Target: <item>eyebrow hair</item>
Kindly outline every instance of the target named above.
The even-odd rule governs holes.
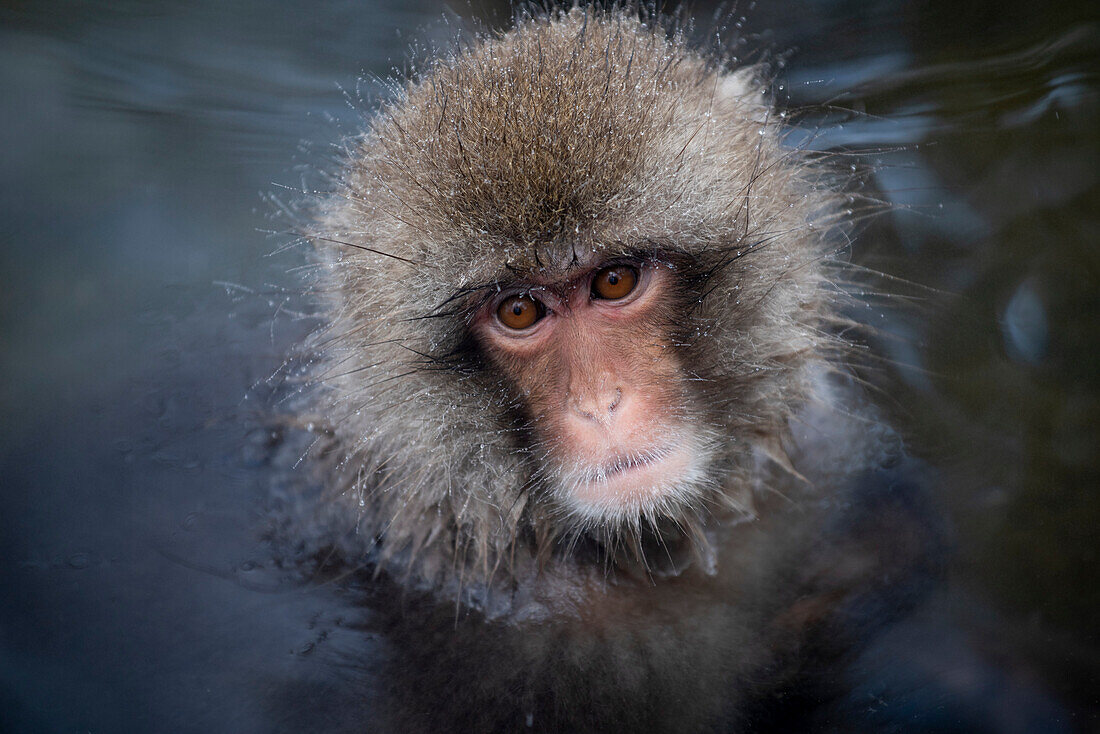
[[[442,301],[430,309],[427,313],[407,319],[412,320],[447,317],[474,310],[483,305],[493,294],[513,287],[518,284],[500,278],[479,282],[469,282],[460,286]],[[605,248],[611,256],[607,259],[612,262],[620,258],[633,258],[639,260],[659,260],[663,258],[680,260],[685,258],[694,260],[695,256],[687,250],[679,246],[653,239],[646,239],[630,245],[616,243]],[[444,310],[448,306],[467,297],[478,295],[476,303],[466,306]],[[521,277],[524,271],[505,261],[502,268],[514,276]],[[591,268],[597,269],[603,263],[598,263]]]
[[[452,294],[423,314],[406,318],[402,321],[413,321],[437,318],[445,318],[478,309],[488,298],[488,293],[479,298],[476,304],[471,306],[458,306],[452,309],[445,310],[447,306],[473,294],[483,294],[487,291],[497,291],[501,285],[496,281],[480,284],[464,285],[455,290]]]

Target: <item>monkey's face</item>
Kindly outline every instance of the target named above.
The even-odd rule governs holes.
[[[476,568],[490,573],[515,552],[517,538],[532,539],[540,550],[582,533],[606,549],[673,534],[705,542],[702,531],[730,514],[750,515],[752,466],[778,451],[788,418],[801,398],[803,369],[827,341],[823,256],[838,201],[804,157],[782,146],[783,133],[751,68],[732,73],[688,49],[681,39],[617,13],[601,16],[578,8],[474,45],[429,66],[377,114],[368,132],[349,146],[347,164],[318,221],[318,242],[342,246],[326,258],[315,285],[329,322],[316,336],[319,407],[339,442],[333,491],[358,499],[356,531],[384,540],[384,553],[415,555],[446,544],[459,575]]]
[[[471,325],[482,351],[520,394],[530,422],[536,476],[567,513],[586,523],[629,522],[668,515],[697,499],[706,486],[708,451],[674,342],[676,273],[673,265],[656,260],[616,259],[572,269],[557,279],[515,282],[481,307]]]

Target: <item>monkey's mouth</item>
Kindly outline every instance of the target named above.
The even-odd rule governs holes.
[[[606,464],[596,468],[590,481],[607,481],[619,475],[640,469],[646,468],[650,465],[663,460],[660,456],[639,456],[630,455],[616,458]]]
[[[691,451],[681,444],[617,457],[597,466],[580,471],[568,486],[569,503],[573,509],[590,518],[619,519],[649,515],[668,505],[670,498],[683,492],[684,488],[694,484],[699,471]]]

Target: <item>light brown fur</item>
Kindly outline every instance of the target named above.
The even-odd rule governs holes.
[[[825,334],[835,297],[824,275],[837,215],[828,175],[782,145],[783,129],[772,113],[755,69],[727,70],[691,49],[684,37],[626,14],[575,9],[522,18],[514,30],[464,48],[431,64],[376,114],[366,134],[352,142],[335,194],[323,202],[315,232],[323,265],[316,283],[328,324],[311,342],[316,355],[314,408],[335,434],[328,484],[362,537],[381,540],[371,557],[409,570],[432,585],[451,577],[507,579],[517,554],[551,555],[563,539],[588,534],[606,546],[637,545],[644,522],[614,527],[575,527],[539,491],[540,456],[528,447],[522,398],[471,347],[467,323],[486,293],[517,278],[555,278],[584,262],[625,254],[654,253],[683,264],[675,347],[711,434],[720,438],[722,459],[707,506],[668,517],[696,546],[705,545],[708,526],[752,514],[762,453],[781,461],[789,417],[806,396],[809,370],[837,343]]]
[[[837,367],[848,345],[834,335],[843,294],[830,283],[844,222],[832,174],[786,146],[757,69],[728,69],[692,48],[681,34],[622,11],[573,9],[521,15],[510,32],[481,38],[427,66],[372,117],[367,132],[350,141],[333,192],[319,201],[309,236],[317,245],[314,291],[324,323],[306,346],[308,385],[297,407],[318,436],[308,464],[319,469],[327,500],[308,507],[321,518],[322,540],[299,528],[291,553],[323,560],[309,577],[355,578],[367,622],[388,644],[381,703],[367,702],[363,728],[385,731],[728,731],[770,724],[786,731],[800,718],[791,690],[810,699],[819,692],[818,661],[833,661],[866,639],[867,630],[909,604],[934,567],[926,548],[935,541],[895,441]],[[646,407],[631,415],[645,437],[688,425],[706,462],[690,490],[617,513],[577,516],[554,483],[572,458],[564,403],[574,377],[598,392],[607,374],[631,384]],[[536,350],[517,347],[492,319],[499,300],[543,285],[568,306]],[[652,269],[633,310],[606,311],[575,285],[620,257]]]

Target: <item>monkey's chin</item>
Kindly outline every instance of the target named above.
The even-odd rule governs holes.
[[[635,523],[642,519],[656,519],[664,515],[675,514],[679,508],[697,499],[704,483],[705,474],[701,458],[685,444],[673,448],[614,459],[600,466],[578,470],[562,485],[563,499],[571,515],[586,523]]]

